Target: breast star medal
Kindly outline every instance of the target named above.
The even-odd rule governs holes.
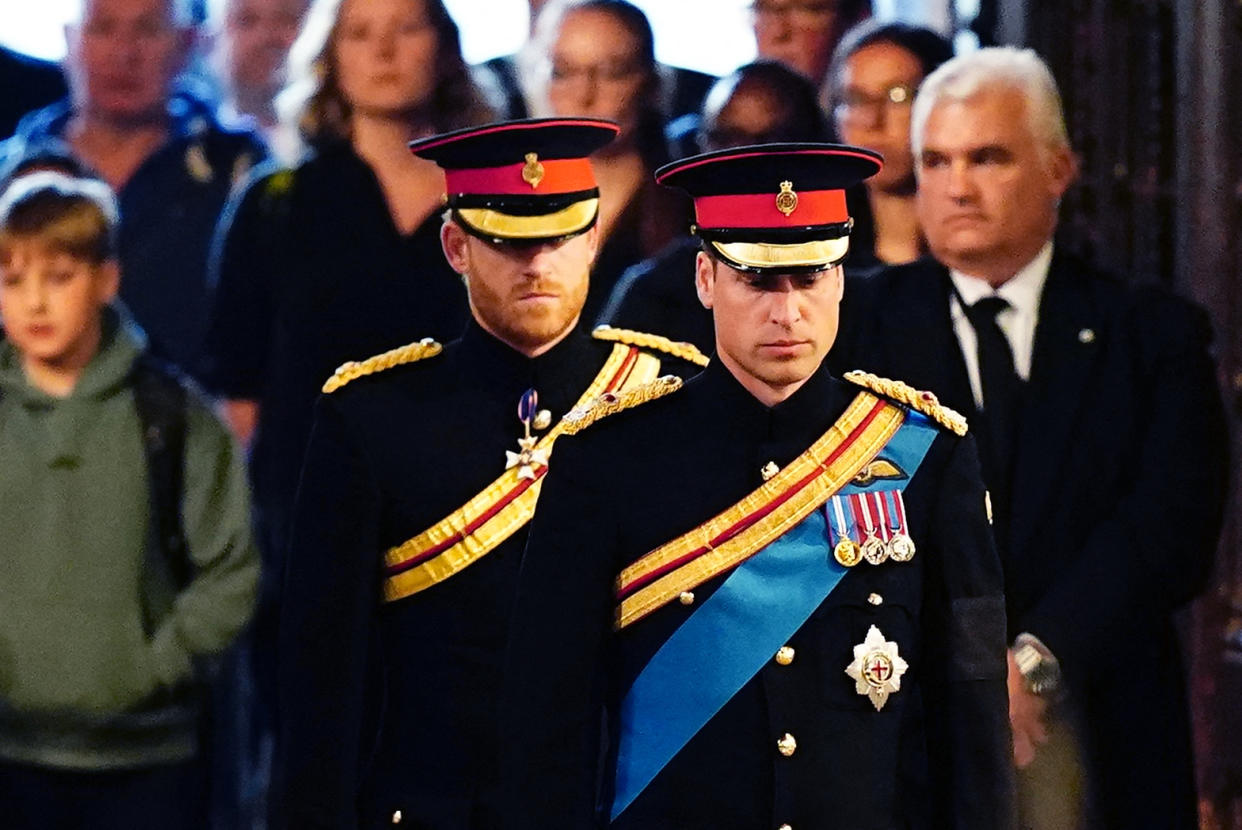
[[[871,625],[863,643],[853,646],[854,659],[844,671],[856,684],[856,692],[869,698],[876,711],[881,711],[890,695],[900,690],[900,681],[909,666],[900,656],[896,642],[888,641],[875,625]]]
[[[537,469],[547,466],[549,455],[548,448],[537,448],[538,437],[531,434],[532,427],[536,429],[545,428],[550,422],[550,412],[537,410],[538,399],[536,390],[532,388],[523,393],[518,403],[518,417],[524,428],[524,437],[518,439],[520,452],[506,451],[506,469],[518,467],[518,478],[533,480],[537,477]],[[539,427],[542,422],[545,427]]]

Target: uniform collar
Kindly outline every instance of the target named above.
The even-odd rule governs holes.
[[[460,341],[462,358],[473,379],[486,384],[494,384],[509,389],[538,388],[542,396],[559,393],[564,386],[576,387],[584,368],[590,372],[594,351],[591,347],[593,342],[580,323],[561,341],[548,351],[536,357],[528,357],[484,330],[472,317]],[[577,396],[583,389],[571,388],[566,391]]]
[[[845,384],[833,377],[824,362],[793,395],[773,407],[766,406],[745,388],[717,357],[691,383],[701,388],[714,405],[719,417],[729,424],[738,437],[753,440],[814,438],[823,433],[842,412],[849,397],[849,390]]]

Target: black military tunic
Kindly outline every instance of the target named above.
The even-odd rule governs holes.
[[[782,649],[691,739],[611,826],[625,830],[848,830],[950,827],[995,830],[1009,826],[1012,795],[1005,682],[1006,665],[1001,574],[989,531],[973,441],[942,431],[904,492],[910,529],[919,549],[911,562],[855,566]],[[859,390],[820,369],[791,398],[772,408],[764,407],[716,361],[680,391],[561,440],[543,494],[547,500],[532,524],[512,625],[502,717],[507,828],[588,828],[605,822],[593,815],[597,797],[607,815],[613,772],[596,761],[616,753],[600,744],[601,712],[615,735],[618,702],[663,643],[725,580],[727,573],[695,587],[690,604],[674,601],[613,635],[614,579],[624,566],[727,509],[763,483],[761,471],[770,461],[783,468],[825,432]],[[879,712],[845,672],[872,624],[897,645],[910,670]]]
[[[471,323],[462,339],[446,345],[442,354],[360,378],[320,399],[298,498],[281,621],[279,665],[281,739],[276,811],[291,828],[412,827],[444,829],[497,827],[494,797],[495,701],[508,618],[525,532],[519,531],[489,554],[443,582],[393,603],[380,602],[384,552],[429,529],[505,472],[506,451],[517,451],[523,428],[516,412],[522,392],[533,387],[555,422],[572,407],[602,367],[613,345],[577,331],[539,358],[527,359]],[[663,373],[690,375],[699,368],[659,352]]]

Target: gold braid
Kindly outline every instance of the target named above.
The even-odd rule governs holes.
[[[898,402],[913,408],[927,415],[949,430],[960,436],[965,435],[968,429],[967,422],[963,415],[940,403],[937,398],[931,391],[920,391],[903,382],[880,377],[866,372],[856,370],[845,373],[844,379]]]
[[[676,376],[666,375],[652,381],[619,393],[608,392],[598,396],[583,406],[573,409],[564,416],[564,434],[572,435],[578,433],[601,419],[647,402],[652,401],[678,390],[682,385],[682,380]]]
[[[442,349],[442,345],[430,338],[399,347],[359,362],[349,361],[340,366],[324,384],[321,391],[326,394],[334,392],[356,379],[398,366],[418,361],[439,354]]]
[[[602,325],[595,328],[592,336],[597,339],[625,344],[662,352],[702,367],[708,364],[709,358],[691,343],[675,341],[658,335]]]

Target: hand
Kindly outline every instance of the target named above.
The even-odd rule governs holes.
[[[1008,653],[1008,676],[1009,714],[1013,736],[1014,762],[1019,769],[1025,768],[1035,759],[1036,746],[1046,742],[1048,737],[1044,719],[1046,715],[1047,703],[1043,698],[1028,691],[1014,658],[1013,652],[1011,649]]]

